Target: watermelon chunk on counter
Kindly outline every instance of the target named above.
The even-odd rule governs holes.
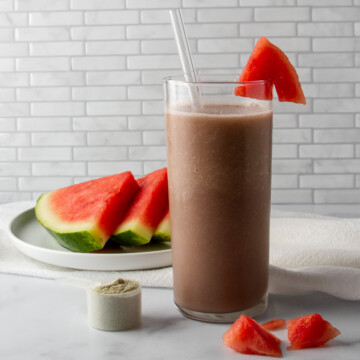
[[[277,330],[285,328],[286,322],[286,320],[284,319],[273,319],[269,321],[261,324],[265,329],[270,330]]]
[[[170,228],[171,230],[170,223],[170,216],[169,209],[168,209],[165,214],[163,218],[160,222],[155,231],[151,241],[163,242],[167,242],[171,241],[171,237]]]
[[[157,227],[164,215],[168,206],[168,194],[167,169],[165,168],[153,172],[137,180],[140,187],[140,190],[121,222],[112,235],[111,239],[125,246],[134,246],[146,244],[150,241]]]
[[[293,350],[305,348],[318,347],[323,346],[327,342],[340,334],[340,331],[334,327],[327,321],[322,318],[319,314],[315,313],[315,314],[306,315],[299,318],[293,319],[287,322],[288,338],[291,345],[287,350]]]
[[[280,101],[292,102],[302,104],[306,104],[306,100],[304,95],[302,89],[297,72],[287,57],[282,50],[273,44],[265,37],[261,37],[257,42],[250,57],[239,78],[239,82],[245,81],[268,80],[274,84]],[[265,88],[258,86],[256,83],[242,86],[235,87],[235,95],[249,97],[264,100],[272,100],[272,90],[267,86]]]
[[[223,340],[225,345],[243,354],[249,354],[262,355],[276,357],[282,357],[282,353],[280,347],[280,340],[254,320],[244,315],[241,315],[226,332],[223,336]]]
[[[87,252],[102,249],[109,238],[119,223],[119,218],[122,218],[133,199],[140,189],[140,187],[130,171],[122,173],[93,180],[63,188],[41,195],[36,204],[35,213],[38,220],[61,245],[75,252]]]

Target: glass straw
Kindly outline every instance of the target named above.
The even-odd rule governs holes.
[[[188,82],[198,82],[197,76],[193,62],[185,29],[181,11],[180,9],[173,9],[169,10],[171,21],[175,36],[176,43],[180,58],[182,69],[184,73],[185,80]],[[190,88],[190,97],[193,105],[196,104],[200,105],[200,93],[198,87],[195,87],[195,89]]]

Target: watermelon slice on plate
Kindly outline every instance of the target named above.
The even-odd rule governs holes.
[[[123,219],[110,238],[124,246],[136,246],[149,243],[159,223],[162,219],[168,207],[168,194],[167,169],[163,168],[147,175],[137,180],[140,186],[140,190]]]
[[[246,354],[262,355],[276,357],[282,357],[282,353],[280,347],[280,340],[254,320],[242,314],[233,324],[223,336],[223,340],[225,345],[241,353]]]
[[[139,190],[139,186],[130,171],[122,173],[93,180],[63,188],[41,195],[36,204],[35,213],[38,220],[61,245],[75,252],[87,252],[102,249],[105,244],[123,216],[134,197]]]
[[[156,229],[152,238],[152,241],[165,242],[171,241],[170,224],[170,217],[169,208],[160,222]]]
[[[294,350],[298,349],[314,347],[318,347],[323,345],[330,340],[334,338],[340,334],[340,331],[334,327],[327,321],[322,318],[319,314],[315,313],[290,320],[287,324],[288,333],[288,337],[291,345],[287,350]]]
[[[269,321],[261,324],[265,329],[270,330],[277,330],[285,328],[286,323],[285,319],[273,319]]]
[[[296,70],[282,50],[273,44],[265,37],[261,37],[257,42],[250,57],[239,78],[239,82],[247,81],[266,80],[270,81],[274,84],[280,101],[292,102],[302,104],[306,104],[306,100],[302,90]],[[245,84],[235,88],[235,95],[239,96],[243,96],[265,100],[272,100],[272,91],[266,86],[264,92],[264,88],[259,86],[256,84]]]

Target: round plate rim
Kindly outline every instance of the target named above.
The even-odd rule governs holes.
[[[24,254],[32,258],[42,262],[67,268],[73,268],[81,270],[115,271],[140,270],[151,269],[169,266],[171,266],[171,249],[148,251],[129,253],[80,253],[68,251],[64,248],[64,251],[53,249],[49,249],[29,243],[27,241],[17,237],[13,231],[14,223],[31,212],[35,211],[34,206],[13,216],[8,223],[6,230],[15,246]],[[145,265],[144,267],[120,266],[116,267],[111,266],[107,267],[100,266],[96,269],[92,267],[82,266],[76,267],[72,266],[62,265],[57,260],[60,258],[72,259],[77,258],[83,261],[89,261],[95,259],[125,259],[128,261],[134,258],[139,261],[142,258],[158,257],[160,256],[165,258],[159,265]],[[56,262],[42,258],[47,255],[53,256],[57,257]],[[32,252],[36,252],[35,256]]]

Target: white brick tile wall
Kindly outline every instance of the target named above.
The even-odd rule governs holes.
[[[21,132],[3,132],[1,133],[0,134],[0,144],[5,145],[11,147],[15,146],[15,147],[19,146],[23,146],[30,145],[30,135],[29,133]]]
[[[139,41],[114,40],[112,41],[94,41],[85,43],[86,55],[122,55],[135,54],[139,53],[140,45]]]
[[[198,16],[198,20],[201,24],[203,22],[228,23],[228,22],[239,23],[248,22],[252,20],[253,16],[253,10],[249,8],[239,8],[235,9],[231,8],[227,9],[226,7],[221,9],[199,9],[197,12]],[[221,5],[225,7],[227,5]]]
[[[258,37],[265,36],[285,51],[297,70],[308,102],[306,106],[274,101],[274,115],[272,201],[280,206],[291,204],[300,207],[315,203],[323,206],[358,203],[360,198],[360,15],[359,0],[80,0],[2,0],[0,6],[0,202],[35,199],[43,192],[81,181],[127,170],[139,176],[166,165],[162,78],[182,72],[167,9],[182,7],[194,60],[199,73],[238,73],[245,64]]]
[[[70,102],[46,102],[42,103],[38,102],[31,103],[31,114],[35,116],[77,116],[85,114],[85,104],[82,102],[77,102],[74,101]]]
[[[327,52],[334,51],[339,52],[356,51],[360,51],[360,39],[356,37],[342,37],[341,39],[337,38],[313,38],[312,42],[313,50],[316,52]]]
[[[348,53],[308,53],[298,55],[299,62],[299,66],[303,66],[305,67],[310,66],[314,68],[319,68],[335,67],[337,68],[353,66],[354,64],[354,54],[350,52]],[[332,51],[336,51],[333,48]]]
[[[71,30],[71,38],[75,40],[108,40],[125,39],[125,30],[126,30],[125,26],[113,25],[115,26],[85,26],[73,27]]]
[[[86,138],[85,133],[79,132],[33,132],[31,140],[32,145],[39,146],[67,146],[86,145]]]
[[[349,158],[353,157],[354,153],[354,146],[349,144],[319,144],[315,145],[299,145],[299,154],[300,158],[315,158],[313,159],[322,158]]]
[[[166,158],[166,150],[165,146],[138,146],[136,147],[130,147],[129,150],[129,158],[132,160],[158,160],[156,159],[165,160]]]
[[[45,101],[59,101],[70,100],[71,97],[70,92],[70,88],[64,87],[34,87],[32,88],[18,88],[16,92],[16,97],[18,101],[30,102]]]
[[[29,51],[29,47],[27,43],[6,43],[2,42],[1,44],[0,42],[0,56],[5,57],[3,56],[13,57],[20,56],[24,56],[28,55]]]
[[[359,159],[323,159],[325,160],[316,159],[314,162],[314,173],[324,173],[329,174],[333,173],[337,174],[346,173],[360,173],[360,163]]]
[[[28,24],[28,17],[27,13],[16,13],[18,12],[11,13],[7,13],[4,12],[0,13],[0,22],[3,27],[25,26]]]
[[[17,118],[17,129],[20,131],[28,131],[32,132],[41,131],[71,131],[71,118],[65,117],[51,117],[51,120],[47,117],[36,117],[32,116],[32,117],[21,118],[21,117]]]
[[[167,166],[167,165],[166,161],[144,161],[143,164],[143,172],[146,174],[156,170]]]
[[[103,70],[105,69],[110,70],[114,70],[125,69],[126,59],[124,56],[90,56],[86,57],[74,57],[71,59],[72,69],[75,70]]]
[[[315,175],[300,175],[299,179],[301,188],[321,189],[324,188],[352,188],[354,184],[354,175],[347,174],[343,175],[328,175],[330,174],[322,175],[319,174]]]
[[[2,100],[2,102],[10,102],[15,101],[16,97],[16,92],[15,88],[2,88],[4,89],[0,89],[0,97]]]
[[[323,22],[325,23],[318,22],[316,23],[298,23],[298,35],[301,36],[310,36],[310,37],[314,36],[319,37],[317,36],[325,37],[346,36],[350,36],[354,35],[354,28],[353,23],[345,23],[343,22],[339,23]]]
[[[15,178],[10,178],[2,177],[4,178],[0,178],[0,187],[1,191],[16,191],[17,189],[17,183]]]
[[[142,141],[141,136],[141,132],[111,131],[113,132],[88,132],[88,145],[100,145],[104,146],[111,145],[140,145]]]
[[[289,203],[290,198],[292,204],[302,204],[311,203],[312,201],[312,191],[310,190],[299,189],[295,190],[291,189],[283,189],[281,190],[273,189],[271,193],[271,200],[273,204],[285,204]]]
[[[120,161],[127,160],[127,147],[111,146],[95,146],[93,147],[74,147],[74,160],[95,161],[101,161],[106,159],[106,161]]]
[[[38,147],[32,146],[34,147],[22,147],[18,148],[18,159],[21,161],[72,161],[72,152],[70,148],[66,147],[48,147],[46,148],[42,147]]]
[[[69,42],[63,41],[65,42],[51,42],[53,43],[48,42],[30,43],[30,56],[56,56],[67,55],[65,56],[82,55],[84,52],[83,42],[67,41]],[[27,45],[25,44],[16,44],[19,45]]]
[[[107,11],[93,11],[85,12],[85,23],[91,25],[97,25],[118,24],[133,24],[139,22],[139,12],[131,10],[129,11],[122,10],[120,11],[109,10]]]
[[[21,176],[30,175],[31,173],[31,165],[30,163],[16,162],[3,162],[0,168],[0,177],[7,176],[12,176],[16,175],[17,176]]]
[[[37,12],[29,13],[29,24],[32,26],[60,26],[79,25],[83,24],[83,13],[79,11],[65,11],[61,12]]]
[[[36,176],[75,176],[73,175],[80,176],[86,174],[86,164],[83,162],[74,161],[70,162],[66,162],[54,161],[52,162],[34,162],[32,165],[32,174]]]
[[[51,28],[43,27],[36,27],[32,28],[19,28],[15,30],[15,39],[18,41],[30,42],[31,41],[53,41],[70,40],[70,32],[69,28],[65,27],[55,27]]]
[[[116,86],[107,87],[103,86],[87,86],[85,87],[74,87],[72,90],[72,100],[86,100],[90,101],[103,100],[122,100],[126,98],[126,87]]]
[[[268,36],[282,36],[285,34],[288,36],[296,36],[296,23],[275,23],[267,22],[269,23],[263,22],[265,23],[240,23],[240,36],[245,37],[249,36],[252,37],[259,37],[264,36],[265,33]],[[302,36],[304,34],[298,34]]]
[[[161,23],[168,24],[169,22],[169,14],[168,9],[160,10],[162,9],[157,9],[155,10],[142,10],[141,13],[141,23],[148,24],[157,24]],[[189,23],[196,22],[196,14],[197,14],[196,10],[192,9],[185,9],[182,13],[183,18],[185,23]]]
[[[64,57],[28,57],[30,58],[24,57],[26,58],[16,58],[16,70],[20,72],[39,71],[70,71],[70,63],[68,58]]]
[[[73,117],[73,124],[74,130],[87,131],[115,130],[123,130],[127,129],[127,117],[113,116],[115,117],[109,116],[105,117],[101,116],[99,117]]]
[[[0,118],[0,131],[12,131],[16,129],[16,119],[12,118]]]
[[[55,0],[51,1],[45,0],[16,0],[15,3],[15,9],[19,11],[45,11],[66,10],[68,7],[68,0]]]
[[[318,21],[357,21],[360,17],[360,8],[356,7],[335,7],[333,8],[325,6],[321,8],[312,8],[312,16],[313,20]]]
[[[70,177],[56,176],[58,177],[46,176],[34,176],[30,177],[19,177],[19,187],[24,191],[36,191],[43,192],[50,191],[67,186],[72,185],[72,178]]]
[[[255,21],[270,21],[275,22],[280,21],[278,22],[285,21],[283,22],[294,21],[310,21],[310,8],[306,7],[274,7],[272,8],[259,8],[255,9]]]
[[[0,148],[0,161],[15,161],[16,159],[16,149],[14,148]],[[15,182],[16,182],[16,178],[13,178]]]
[[[101,162],[95,161],[91,161],[88,166],[88,175],[96,177],[110,175],[126,171],[131,171],[135,176],[139,176],[143,173],[142,168],[142,163],[139,161],[99,161]]]
[[[274,189],[276,189],[297,188],[298,186],[298,175],[296,174],[290,174],[292,175],[284,174],[273,174],[271,181],[273,190]]]
[[[74,9],[81,10],[88,9],[86,10],[105,9],[123,9],[125,6],[125,0],[100,0],[102,1],[94,0],[71,0],[71,8]]]
[[[111,101],[103,102],[97,101],[87,102],[87,114],[90,115],[135,115],[140,113],[140,102],[136,101],[116,101],[118,102]]]
[[[299,114],[299,126],[306,128],[354,128],[354,116],[351,114]]]
[[[349,189],[338,189],[336,190],[315,190],[314,195],[314,202],[319,204],[323,203],[326,204],[357,203],[357,205],[360,201],[360,189],[355,190]]]

